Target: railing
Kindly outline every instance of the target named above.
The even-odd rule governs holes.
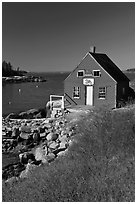
[[[66,93],[65,92],[65,96],[69,98],[76,106],[78,104]],[[70,103],[69,101],[66,97],[66,99],[71,105],[71,101]]]
[[[65,102],[68,102],[70,106],[71,105],[74,104],[72,105],[77,105],[77,103],[66,93],[65,92],[64,96],[54,95],[50,95],[50,104],[54,104],[52,106],[53,109],[59,109],[57,110],[62,109],[66,108],[65,107]],[[56,101],[55,99],[56,97]]]
[[[53,102],[53,108],[56,106],[58,106],[62,109],[64,109],[64,96],[54,95],[50,95],[50,103],[52,104]],[[61,100],[53,100],[53,98],[61,98]],[[61,105],[60,106],[60,104],[61,104]]]

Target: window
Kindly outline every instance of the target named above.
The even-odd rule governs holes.
[[[99,99],[105,99],[106,97],[106,87],[99,87]]]
[[[77,73],[77,77],[83,77],[85,72],[84,70],[79,70]]]
[[[125,94],[125,88],[123,86],[122,90],[124,96]]]
[[[80,98],[80,87],[74,87],[73,92],[73,98]]]
[[[93,70],[93,76],[96,77],[100,77],[101,75],[101,74],[100,70]]]

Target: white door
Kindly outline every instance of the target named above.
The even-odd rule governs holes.
[[[93,86],[86,86],[86,105],[93,105]]]

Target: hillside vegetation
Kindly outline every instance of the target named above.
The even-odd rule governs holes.
[[[98,109],[90,109],[87,113],[79,115],[79,120],[75,120],[72,124],[75,128],[75,134],[72,139],[72,143],[65,155],[62,155],[53,162],[48,165],[43,165],[38,167],[32,171],[27,179],[19,181],[10,185],[11,184],[3,184],[3,201],[18,202],[62,202],[106,202],[110,201],[117,202],[131,202],[135,201],[135,126],[134,107],[129,108],[125,108],[113,111],[106,108]]]

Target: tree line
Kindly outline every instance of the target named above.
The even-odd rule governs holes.
[[[13,67],[9,61],[8,63],[4,60],[2,63],[2,77],[18,76],[22,76],[22,75],[28,72],[20,70],[19,66],[17,69],[13,68]]]

